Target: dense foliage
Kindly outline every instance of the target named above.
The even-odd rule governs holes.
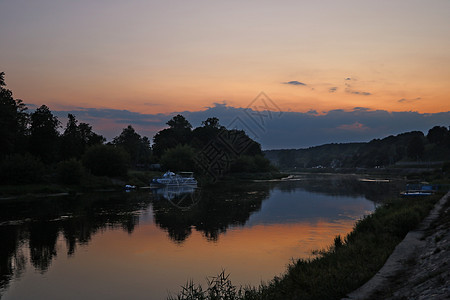
[[[0,148],[0,158],[6,155],[21,151],[24,143],[24,138],[27,127],[28,120],[28,116],[26,113],[26,108],[21,99],[14,99],[10,90],[5,88],[6,84],[4,78],[5,73],[0,71],[0,141],[1,139]]]
[[[127,168],[138,163],[149,163],[151,153],[150,140],[146,137],[141,138],[130,125],[123,130],[122,134],[115,138],[110,145],[104,145],[105,138],[94,132],[88,123],[79,123],[74,114],[68,114],[68,121],[63,131],[61,123],[45,104],[41,106],[31,113],[27,113],[27,108],[20,99],[14,99],[11,91],[6,89],[5,74],[1,71],[0,77],[0,179],[2,184],[22,184],[48,182],[58,182],[66,184],[79,184],[87,169],[92,175],[121,176],[126,176]]]
[[[228,129],[220,125],[218,118],[214,117],[208,118],[198,127],[192,130],[192,125],[181,115],[177,115],[167,122],[168,128],[162,130],[155,135],[153,141],[153,153],[160,161],[165,169],[169,169],[173,171],[195,171],[196,173],[211,176],[220,176],[230,173],[239,173],[246,172],[250,173],[259,172],[267,172],[274,171],[274,167],[270,163],[264,156],[261,150],[261,145],[252,139],[242,130]]]
[[[132,166],[145,165],[149,163],[151,159],[151,151],[150,142],[147,137],[141,137],[134,129],[130,124],[128,127],[123,129],[122,133],[118,136],[114,138],[111,144],[115,146],[123,149],[129,156],[130,162]]]
[[[274,163],[283,169],[314,168],[369,168],[390,166],[400,162],[405,162],[416,163],[434,161],[445,161],[450,160],[450,132],[446,127],[436,126],[429,130],[426,136],[421,132],[415,131],[400,134],[395,136],[391,136],[381,139],[375,139],[367,143],[330,144],[304,149],[270,150],[265,152],[266,156]]]
[[[105,146],[105,138],[94,132],[89,124],[77,121],[75,114],[68,114],[67,124],[63,128],[61,123],[45,104],[30,113],[27,112],[27,108],[20,99],[14,99],[11,91],[7,89],[3,72],[0,72],[0,178],[3,184],[39,183],[45,181],[69,184],[79,184],[86,172],[98,176],[126,176],[128,168],[148,169],[152,163],[174,171],[194,171],[199,174],[207,174],[219,162],[225,162],[220,175],[230,172],[267,172],[273,169],[268,160],[263,157],[260,144],[252,140],[241,130],[228,130],[219,124],[219,120],[213,117],[204,121],[200,127],[193,129],[191,124],[181,115],[176,115],[166,123],[169,127],[160,131],[154,136],[152,146],[149,138],[140,136],[130,124],[121,133]],[[204,161],[211,152],[208,147],[213,147],[222,160]]]
[[[127,172],[127,162],[129,158],[124,150],[120,148],[111,147],[106,145],[97,145],[89,148],[83,157],[83,165],[92,172],[92,174],[100,176],[109,176],[113,177],[118,176],[125,176]]]

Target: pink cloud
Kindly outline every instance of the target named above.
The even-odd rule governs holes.
[[[362,124],[358,122],[356,122],[352,124],[344,124],[337,127],[339,129],[351,131],[364,131],[369,129],[369,128]]]

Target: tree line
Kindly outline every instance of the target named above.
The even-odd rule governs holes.
[[[435,126],[430,129],[426,135],[420,131],[413,131],[400,134],[396,136],[392,135],[382,139],[374,139],[366,143],[354,143],[330,144],[304,149],[295,149],[275,150],[265,151],[266,156],[274,163],[282,169],[309,168],[325,167],[328,168],[366,168],[383,167],[393,165],[399,162],[409,162],[450,161],[450,131],[447,127],[441,126]]]
[[[252,140],[241,130],[229,130],[220,125],[217,118],[209,118],[194,130],[191,124],[181,115],[177,115],[167,122],[168,127],[158,132],[153,138],[153,145],[148,137],[142,136],[130,125],[123,129],[121,133],[110,142],[106,143],[106,139],[101,135],[94,132],[91,125],[77,120],[75,115],[69,113],[67,122],[64,126],[45,104],[41,106],[31,113],[21,99],[14,99],[12,91],[6,88],[5,73],[0,72],[0,179],[3,184],[16,183],[32,183],[42,181],[52,176],[65,183],[78,183],[85,170],[95,176],[125,177],[129,168],[147,168],[153,164],[159,164],[164,169],[170,169],[174,171],[194,171],[206,173],[205,169],[199,168],[199,153],[220,136],[231,136],[245,146],[237,155],[233,151],[237,146],[233,142],[220,146],[218,150],[232,159],[227,162],[225,172],[262,172],[272,170],[269,161],[263,157],[260,144]]]

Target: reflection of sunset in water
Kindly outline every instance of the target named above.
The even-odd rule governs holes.
[[[91,244],[87,253],[79,253],[68,261],[72,267],[92,278],[93,283],[97,276],[107,276],[108,282],[96,284],[94,288],[108,289],[107,285],[114,284],[126,286],[130,289],[149,289],[160,292],[162,297],[167,295],[162,285],[173,292],[179,291],[179,286],[191,278],[200,283],[205,283],[205,277],[215,275],[223,269],[230,273],[233,283],[240,285],[250,284],[255,285],[262,281],[268,281],[274,276],[284,272],[287,264],[294,258],[308,258],[312,250],[329,246],[335,236],[339,234],[344,235],[352,229],[355,220],[344,220],[330,224],[325,219],[314,223],[303,223],[286,225],[278,224],[268,226],[260,225],[249,228],[233,228],[220,237],[218,242],[209,242],[198,232],[193,230],[192,235],[181,245],[176,244],[168,239],[166,233],[153,225],[140,226],[131,236],[121,231],[109,231],[96,238]],[[54,272],[50,271],[46,276],[52,279]],[[92,265],[98,265],[95,269],[88,271]],[[63,276],[72,276],[68,273]],[[106,284],[103,288],[100,284]]]
[[[130,235],[120,230],[109,230],[97,235],[87,247],[81,247],[75,255],[71,257],[64,255],[66,248],[64,241],[60,236],[57,247],[62,254],[56,258],[45,276],[41,276],[28,266],[23,280],[13,283],[14,287],[5,295],[5,299],[30,296],[38,290],[47,295],[58,286],[55,297],[62,291],[67,295],[66,299],[76,299],[80,296],[79,285],[73,282],[81,279],[83,295],[98,294],[119,299],[131,295],[142,295],[133,299],[164,299],[167,295],[167,289],[174,293],[188,280],[192,279],[196,282],[205,284],[205,277],[216,275],[223,269],[230,273],[233,283],[239,285],[256,285],[284,272],[287,264],[294,258],[308,258],[311,254],[311,250],[329,246],[336,235],[344,235],[352,229],[355,220],[344,220],[330,223],[323,219],[313,223],[259,225],[247,228],[233,228],[219,238],[218,242],[210,242],[200,233],[194,230],[189,238],[181,245],[169,240],[165,232],[153,224],[141,225]],[[144,297],[150,290],[152,298]],[[33,282],[33,289],[26,286]]]
[[[388,183],[382,186],[363,183],[347,176],[335,177],[325,177],[275,185],[270,187],[264,183],[207,189],[203,190],[200,201],[188,211],[179,211],[163,198],[151,198],[148,193],[104,194],[82,197],[75,203],[69,198],[56,199],[44,204],[36,202],[16,204],[18,216],[4,223],[0,213],[0,233],[9,257],[0,257],[6,266],[10,261],[10,279],[0,286],[1,299],[76,299],[85,298],[108,299],[165,299],[169,292],[176,293],[189,279],[206,286],[205,276],[216,276],[224,269],[235,285],[257,285],[285,272],[287,265],[294,259],[312,257],[311,250],[326,248],[331,245],[336,235],[344,236],[351,231],[356,221],[374,209],[375,203],[360,195],[374,189],[385,191]],[[54,214],[52,218],[33,221],[28,215],[45,215]],[[9,243],[11,237],[16,239],[17,244]],[[10,235],[1,235],[6,230]],[[67,209],[69,203],[75,207]],[[315,192],[318,187],[321,192]]]

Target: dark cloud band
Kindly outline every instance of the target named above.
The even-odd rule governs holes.
[[[217,117],[222,125],[226,126],[239,118],[242,129],[256,134],[256,140],[262,144],[263,149],[301,148],[330,143],[363,142],[373,139],[415,130],[426,132],[436,125],[447,126],[450,118],[450,112],[432,113],[423,114],[409,111],[401,112],[390,112],[383,110],[372,110],[362,107],[356,107],[350,111],[340,109],[319,113],[313,109],[305,113],[288,111],[281,113],[259,112],[246,108],[233,107],[223,103],[217,103],[200,111],[192,111],[176,112],[168,114],[143,114],[126,110],[103,109],[93,108],[82,108],[72,111],[58,111],[54,112],[64,124],[68,113],[72,113],[82,122],[87,122],[93,126],[93,130],[105,136],[109,140],[120,134],[121,130],[128,124],[133,125],[140,134],[152,138],[156,132],[166,127],[166,122],[176,114],[181,113],[189,120],[194,127],[200,126],[202,121],[210,117]],[[258,120],[264,120],[263,126],[257,126]]]

